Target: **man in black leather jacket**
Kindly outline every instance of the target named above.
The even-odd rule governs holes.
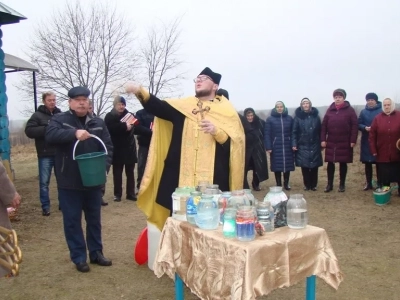
[[[30,138],[35,139],[35,143],[38,159],[40,200],[42,209],[42,216],[50,216],[50,209],[49,186],[52,170],[54,166],[55,147],[45,142],[45,131],[53,115],[60,113],[62,111],[56,107],[56,96],[54,92],[50,91],[42,94],[43,105],[40,105],[37,110],[28,121],[25,128],[25,134]]]
[[[86,261],[87,259],[86,244],[89,251],[90,262],[103,266],[111,266],[113,262],[103,256],[103,250],[101,234],[101,216],[102,184],[92,187],[84,186],[78,164],[72,156],[83,154],[104,151],[103,145],[96,139],[90,137],[94,135],[101,139],[108,151],[106,166],[102,166],[106,170],[111,163],[113,148],[109,133],[103,120],[89,113],[89,90],[84,87],[75,87],[68,91],[70,110],[57,115],[51,120],[46,132],[46,141],[56,146],[55,160],[55,171],[57,182],[58,192],[61,209],[63,215],[64,231],[66,239],[70,252],[70,256],[78,271],[87,273],[90,269]],[[82,228],[82,209],[85,215],[86,223],[86,242]],[[77,142],[76,153],[74,153],[74,146]]]

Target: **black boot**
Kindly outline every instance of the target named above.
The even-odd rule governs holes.
[[[333,190],[333,182],[332,180],[328,180],[327,186],[326,187],[324,191],[326,193],[327,193]]]
[[[285,190],[291,190],[291,188],[289,184],[290,172],[284,172],[284,186]]]
[[[340,163],[340,179],[338,192],[345,192],[345,184],[347,172],[347,164],[345,163]]]
[[[333,180],[335,171],[335,167],[334,163],[330,162],[328,162],[327,168],[327,172],[328,182],[326,187],[324,191],[325,193],[329,192],[333,190]]]
[[[274,172],[276,181],[276,185],[278,186],[282,186],[281,172]]]
[[[373,189],[372,184],[372,164],[368,163],[365,163],[365,171],[366,181],[365,185],[363,189],[365,191],[372,189]]]

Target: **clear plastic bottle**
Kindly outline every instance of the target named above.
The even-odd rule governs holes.
[[[187,200],[190,196],[190,192],[195,190],[193,189],[195,188],[187,187],[177,187],[172,195],[173,206],[172,217],[178,220],[185,221],[186,221],[186,204]]]
[[[302,194],[293,194],[295,195],[291,195],[287,203],[287,223],[290,228],[297,229],[301,229],[306,227],[308,222],[308,217],[307,204],[305,199],[304,199]]]
[[[202,193],[199,191],[192,191],[191,193],[190,191],[190,196],[188,199],[186,203],[186,217],[187,221],[193,225],[197,225],[196,224],[195,218],[197,214],[197,206],[201,198]]]
[[[231,192],[222,192],[222,193],[219,197],[218,201],[218,205],[220,214],[220,224],[223,224],[224,220],[224,213],[227,207],[229,199],[231,196]]]
[[[250,201],[250,205],[255,206],[256,206],[258,201],[257,201],[252,193],[251,189],[245,189],[243,190],[245,194],[245,195],[248,199]]]
[[[223,233],[224,237],[231,238],[237,237],[236,236],[236,209],[231,208],[227,208],[225,211],[223,223]]]

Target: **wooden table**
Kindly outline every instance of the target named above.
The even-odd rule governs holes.
[[[175,281],[176,299],[183,300],[183,281],[199,298],[212,300],[223,299],[254,299],[262,295],[267,295],[276,288],[288,287],[306,279],[306,300],[315,300],[316,275],[322,279],[333,288],[337,289],[343,277],[328,237],[324,229],[308,225],[305,229],[295,230],[285,226],[263,236],[257,236],[255,240],[250,242],[241,242],[235,239],[228,239],[223,237],[221,228],[212,231],[202,230],[188,223],[169,218],[163,229],[154,265],[154,273],[159,277],[166,274]]]

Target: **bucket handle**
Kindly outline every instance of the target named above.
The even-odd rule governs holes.
[[[104,143],[100,138],[93,134],[90,134],[91,137],[95,138],[101,143],[105,150],[106,155],[108,155],[108,152],[106,147]],[[75,160],[75,152],[77,145],[80,141],[78,139],[75,143],[73,150],[73,160]]]

